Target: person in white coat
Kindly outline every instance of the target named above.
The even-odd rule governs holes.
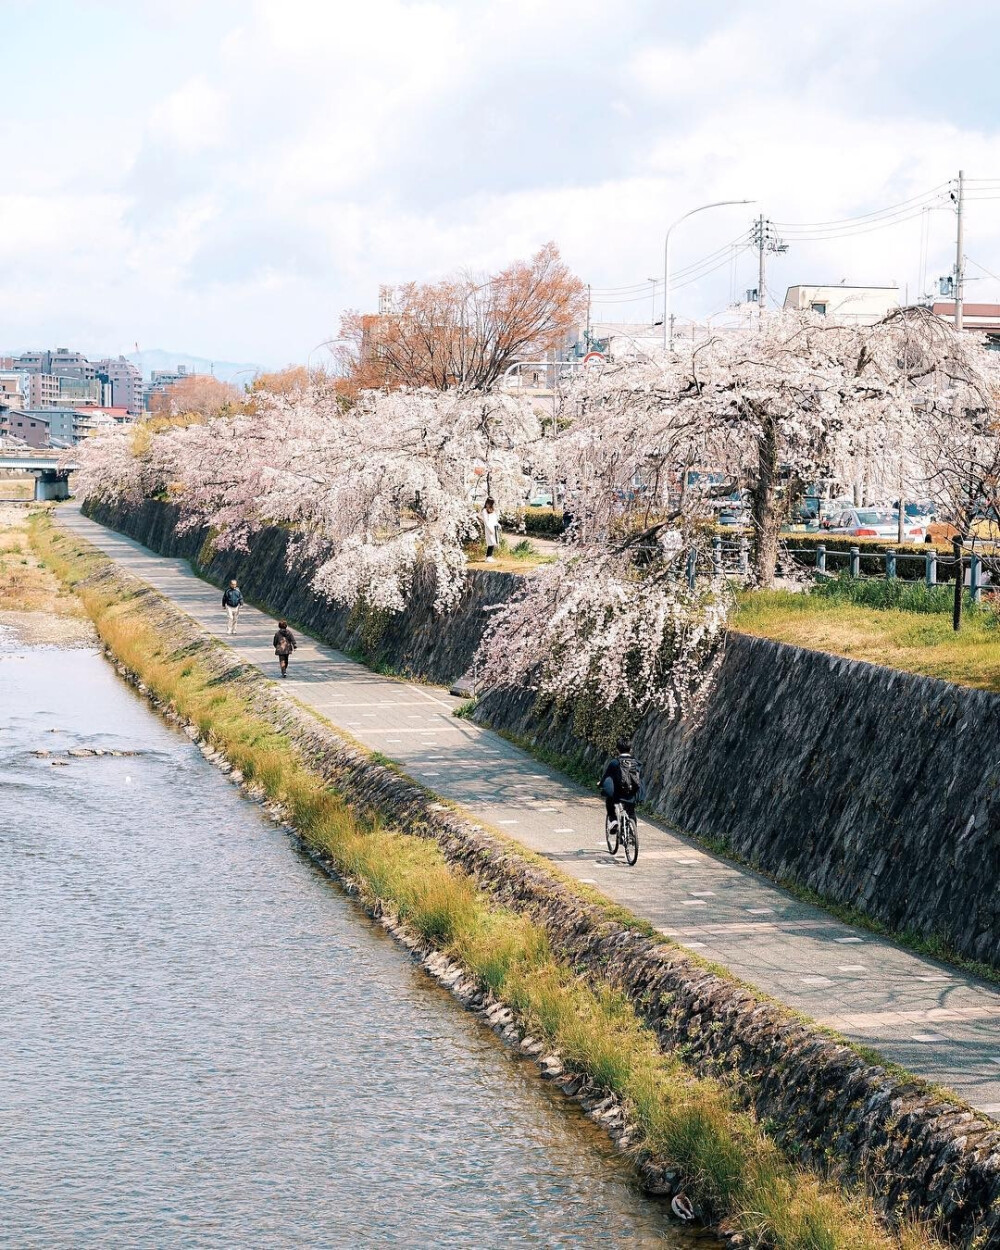
[[[488,497],[480,516],[484,528],[486,548],[486,562],[493,562],[495,549],[500,544],[501,528],[500,515],[496,507],[495,499]]]

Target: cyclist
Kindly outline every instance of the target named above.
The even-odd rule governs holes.
[[[640,766],[632,754],[632,741],[623,736],[616,745],[616,755],[607,762],[601,779],[600,788],[605,798],[607,816],[610,830],[617,831],[618,824],[616,807],[619,803],[631,819],[635,821],[635,803],[640,797],[642,788]]]

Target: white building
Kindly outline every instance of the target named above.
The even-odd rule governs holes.
[[[14,371],[2,371],[0,375],[0,407],[17,410],[22,410],[29,406],[27,401],[30,389],[27,375]]]
[[[875,324],[900,305],[898,286],[853,286],[839,285],[798,285],[788,287],[783,308],[798,311],[808,311],[829,317],[844,324]]]

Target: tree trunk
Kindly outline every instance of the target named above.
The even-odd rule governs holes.
[[[779,465],[777,429],[775,421],[766,415],[762,420],[758,443],[758,462],[756,480],[751,495],[751,518],[756,537],[754,569],[758,586],[762,588],[773,587],[777,559],[781,514],[777,492]]]

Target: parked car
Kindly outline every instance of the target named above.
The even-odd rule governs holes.
[[[826,533],[857,537],[881,538],[888,540],[898,540],[899,524],[899,513],[895,510],[868,508],[850,508],[826,518],[821,524],[821,529]],[[923,542],[926,536],[926,525],[913,525],[908,518],[904,518],[904,542]]]
[[[934,504],[929,501],[906,501],[905,506],[905,521],[908,526],[915,527],[923,527],[925,532],[930,525],[936,521],[936,510]],[[888,511],[898,514],[898,499],[889,501],[868,503],[867,508],[878,511]]]

